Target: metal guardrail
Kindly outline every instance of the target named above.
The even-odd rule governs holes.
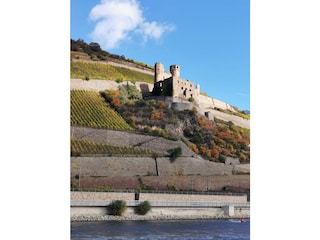
[[[212,207],[222,207],[226,206],[243,207],[250,207],[250,203],[246,202],[240,203],[242,202],[208,202],[178,201],[149,201],[152,207],[197,207],[201,208],[201,207],[205,208]],[[83,207],[87,206],[88,207],[104,207],[109,205],[112,201],[112,200],[108,201],[108,200],[103,201],[101,200],[71,200],[70,205],[71,203],[71,207],[83,206]],[[133,207],[138,206],[141,202],[137,200],[136,201],[128,200],[127,199],[126,204],[129,207]]]

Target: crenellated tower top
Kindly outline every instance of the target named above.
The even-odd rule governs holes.
[[[170,72],[172,75],[172,76],[176,77],[180,77],[180,66],[178,65],[171,65],[170,68]]]

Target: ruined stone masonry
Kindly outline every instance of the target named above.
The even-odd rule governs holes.
[[[163,63],[156,62],[155,65],[154,81],[154,85],[153,94],[160,96],[166,96],[176,98],[182,101],[192,101],[199,104],[200,85],[196,85],[196,87],[192,81],[186,80],[180,77],[180,65],[170,65],[170,73],[165,72]]]

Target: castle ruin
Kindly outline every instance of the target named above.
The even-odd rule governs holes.
[[[186,80],[180,77],[180,65],[170,65],[170,73],[165,72],[163,63],[155,62],[154,83],[153,94],[157,96],[164,96],[171,97],[178,101],[191,101],[197,103],[199,102],[200,84],[195,86],[192,81]]]

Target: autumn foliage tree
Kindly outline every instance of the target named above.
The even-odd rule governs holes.
[[[200,116],[198,119],[199,126],[202,128],[207,129],[211,129],[213,128],[213,124],[212,121],[211,121],[205,117],[204,116]]]
[[[191,142],[195,144],[200,154],[204,157],[208,159],[216,161],[220,161],[227,156],[234,157],[238,157],[242,161],[246,161],[250,158],[249,149],[250,133],[248,129],[244,129],[234,125],[232,122],[225,122],[221,120],[211,121],[203,116],[199,116],[197,119],[197,125],[188,126],[184,130],[184,136]]]
[[[101,96],[105,98],[104,99],[114,107],[116,107],[120,105],[121,103],[120,96],[120,92],[117,90],[107,90],[100,92]]]
[[[153,110],[150,117],[151,120],[161,120],[163,116],[163,112],[159,110],[155,109],[153,109]]]
[[[211,154],[213,157],[218,159],[220,154],[217,148],[215,148],[211,150]]]

